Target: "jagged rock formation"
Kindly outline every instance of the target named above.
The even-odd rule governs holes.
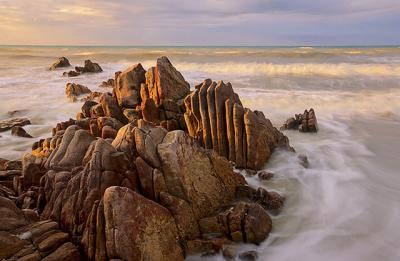
[[[59,235],[54,241],[69,244],[56,253],[71,253],[78,245],[85,260],[183,260],[187,254],[217,250],[232,241],[253,243],[258,244],[266,238],[271,231],[272,223],[267,211],[276,211],[282,207],[284,198],[274,192],[248,187],[243,176],[235,172],[230,161],[236,162],[237,167],[260,169],[276,146],[288,146],[287,138],[272,126],[262,113],[243,108],[240,100],[230,84],[217,83],[207,80],[190,94],[189,85],[165,56],[157,60],[157,65],[146,72],[139,63],[121,73],[116,73],[115,86],[112,94],[104,93],[96,100],[86,100],[76,118],[56,124],[51,137],[33,143],[31,154],[26,154],[20,162],[0,161],[0,196],[13,198],[17,206],[28,213],[37,213],[36,219],[56,221],[62,231],[43,234],[43,240],[52,241],[52,234]]]
[[[253,111],[243,107],[238,95],[234,92],[230,83],[225,84],[223,81],[216,83],[208,79],[200,85],[189,95],[185,99],[186,112],[185,113],[185,121],[190,136],[198,140],[205,148],[212,149],[221,155],[236,163],[236,168],[247,168],[257,170],[262,168],[269,158],[276,147],[284,147],[289,148],[288,139],[267,120],[261,111]]]
[[[296,114],[294,118],[293,117],[286,120],[286,121],[281,128],[281,130],[285,130],[290,129],[298,130],[301,132],[317,132],[318,130],[318,126],[317,119],[315,114],[314,109],[311,108],[309,111],[305,110],[303,114]]]

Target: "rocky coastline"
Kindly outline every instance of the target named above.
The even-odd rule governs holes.
[[[206,79],[191,90],[190,85],[166,57],[159,57],[154,67],[145,70],[140,63],[115,74],[115,79],[109,79],[100,84],[107,93],[93,92],[87,87],[73,82],[67,84],[65,91],[70,102],[82,101],[83,105],[75,118],[57,124],[52,130],[51,136],[33,143],[32,150],[16,162],[0,158],[0,260],[184,260],[187,255],[195,254],[212,255],[220,252],[227,258],[257,259],[257,252],[237,253],[231,242],[259,244],[267,238],[273,227],[271,216],[284,206],[285,197],[275,192],[249,186],[239,170],[243,170],[252,175],[257,174],[260,179],[271,179],[275,175],[261,170],[277,148],[294,152],[287,137],[268,120],[262,112],[245,108],[230,83]],[[303,132],[318,132],[315,110],[311,109],[288,120],[281,129],[298,129]],[[29,119],[15,118],[0,123],[0,131],[12,130],[16,135],[30,137],[21,127],[29,123]],[[85,73],[102,72],[101,66],[87,59],[84,66],[63,74],[70,77]],[[52,70],[71,66],[67,58],[63,57],[49,67]]]

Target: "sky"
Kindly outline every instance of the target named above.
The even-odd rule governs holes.
[[[0,44],[71,45],[226,45],[366,45],[400,45],[400,0],[223,0],[123,0],[119,1],[101,0],[33,0],[0,0]]]

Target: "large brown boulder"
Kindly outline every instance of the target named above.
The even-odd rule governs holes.
[[[141,84],[146,82],[145,74],[146,72],[140,63],[131,67],[120,73],[116,79],[115,93],[118,101],[119,106],[126,108],[134,108],[140,104],[140,92]]]
[[[149,200],[127,188],[117,187],[110,187],[105,191],[104,198],[105,236],[107,253],[110,258],[117,258],[127,260],[184,260],[184,255],[177,239],[178,232],[173,218],[168,210],[153,201]]]
[[[146,83],[148,87],[150,97],[155,101],[156,105],[162,104],[164,99],[170,99],[176,101],[185,97],[189,92],[190,87],[188,82],[186,82],[184,78],[179,71],[176,70],[167,57],[162,57],[157,59],[157,65],[149,69],[146,74]]]
[[[222,206],[230,203],[235,196],[236,185],[245,184],[245,180],[240,174],[234,173],[231,166],[227,160],[199,146],[196,141],[189,137],[185,132],[177,130],[168,133],[164,138],[162,143],[158,145],[158,154],[161,161],[162,169],[169,194],[184,200],[188,202],[193,210],[196,219],[204,217],[208,215]]]

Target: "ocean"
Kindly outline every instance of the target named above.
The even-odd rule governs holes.
[[[254,110],[260,110],[279,128],[286,119],[311,107],[316,111],[320,130],[317,134],[300,133],[296,131],[285,131],[297,153],[306,154],[311,166],[307,169],[302,167],[296,156],[284,151],[276,151],[264,169],[275,173],[275,179],[261,182],[257,177],[245,177],[250,184],[279,192],[287,198],[283,211],[272,216],[273,230],[268,239],[259,246],[243,244],[238,245],[239,249],[258,250],[260,260],[358,260],[366,261],[385,260],[400,260],[400,229],[399,225],[400,215],[400,47],[395,46],[359,47],[132,47],[0,46],[0,120],[15,116],[31,118],[32,124],[24,128],[36,139],[29,139],[11,136],[9,132],[0,133],[0,157],[16,159],[29,150],[34,141],[51,136],[51,128],[58,122],[74,118],[82,104],[69,102],[65,94],[66,82],[76,82],[87,86],[93,91],[106,91],[97,86],[103,81],[114,77],[114,72],[139,62],[146,69],[154,65],[157,58],[166,55],[192,86],[208,78],[229,81],[240,96],[244,105]],[[60,56],[66,56],[73,66],[82,64],[86,58],[100,64],[105,72],[69,78],[62,77],[63,70],[48,71],[48,66]],[[190,256],[187,260],[224,260],[221,255],[207,257]]]

